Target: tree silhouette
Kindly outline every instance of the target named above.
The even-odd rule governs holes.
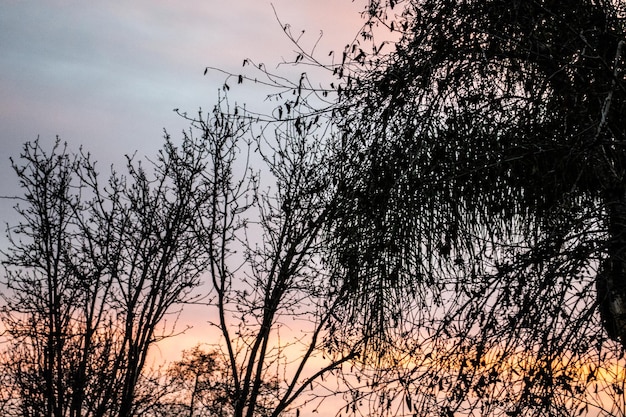
[[[154,163],[152,173],[129,157],[126,177],[113,172],[103,187],[89,154],[70,152],[57,141],[51,152],[45,152],[38,141],[25,144],[20,163],[13,164],[24,193],[16,209],[23,221],[9,229],[10,246],[3,263],[6,269],[4,300],[1,313],[7,342],[3,349],[3,370],[12,380],[4,389],[15,394],[17,415],[68,416],[128,416],[134,414],[135,390],[140,383],[150,347],[157,341],[171,334],[172,329],[163,326],[163,320],[176,305],[191,301],[206,259],[196,245],[198,212],[196,208],[206,196],[194,191],[204,167],[205,149],[188,137],[179,150],[168,139]]]
[[[329,138],[325,137],[327,121],[301,111],[307,106],[306,98],[298,96],[294,105],[284,112],[283,119],[260,122],[244,112],[212,118],[201,116],[190,120],[200,131],[211,132],[214,125],[235,127],[252,119],[259,131],[251,137],[210,134],[210,153],[214,158],[205,174],[214,196],[203,208],[201,239],[196,242],[210,258],[208,271],[213,297],[210,306],[215,309],[217,318],[213,323],[221,335],[220,346],[230,379],[228,393],[233,416],[279,416],[291,412],[298,414],[302,405],[338,395],[343,392],[318,392],[313,387],[324,387],[324,378],[341,371],[342,365],[352,363],[360,356],[363,339],[359,334],[349,340],[337,337],[334,310],[350,292],[330,278],[322,260],[327,248],[323,227],[335,209],[335,193],[330,185]],[[252,158],[260,159],[258,172],[249,170]],[[256,156],[249,155],[253,148]]]
[[[624,331],[625,269],[624,215],[625,109],[624,50],[624,3],[617,1],[476,1],[428,0],[371,2],[368,11],[372,30],[363,32],[363,44],[347,51],[355,58],[342,68],[341,98],[335,110],[343,132],[335,153],[341,212],[328,231],[336,238],[331,262],[337,274],[353,288],[354,297],[345,301],[343,319],[359,323],[378,337],[374,351],[391,363],[411,363],[413,368],[396,373],[396,398],[406,392],[405,407],[420,413],[502,415],[567,415],[594,406],[608,415],[623,414],[623,374],[603,382],[607,398],[590,400],[598,389],[598,369],[622,363],[618,353],[626,343]],[[387,27],[400,37],[394,51],[382,55],[375,33],[376,27]],[[364,54],[366,40],[374,43],[373,53]]]
[[[339,337],[334,309],[351,293],[329,275],[321,260],[328,251],[323,227],[337,206],[331,181],[326,120],[300,113],[306,100],[302,97],[282,121],[262,122],[245,112],[231,114],[223,99],[210,113],[187,118],[192,126],[178,147],[169,138],[149,168],[129,157],[126,177],[113,171],[103,187],[89,154],[68,152],[58,141],[48,154],[37,141],[25,144],[20,164],[14,166],[25,193],[17,208],[23,222],[9,229],[10,247],[5,259],[7,290],[1,315],[8,341],[2,355],[2,368],[12,381],[3,392],[12,395],[2,402],[10,415],[75,416],[188,415],[279,416],[345,392],[315,392],[329,375],[342,372],[342,365],[355,362],[362,352],[363,338],[357,332],[349,338]],[[151,346],[175,331],[164,322],[175,306],[198,300],[194,293],[203,274],[209,281],[207,312],[217,310],[216,333],[210,341],[221,348],[206,354],[196,349],[171,367],[169,378],[145,366]],[[190,383],[188,405],[177,396],[172,387]],[[251,161],[263,167],[263,184]]]
[[[177,405],[185,405],[186,413],[189,417],[198,416],[227,416],[232,414],[231,394],[228,390],[231,385],[232,379],[229,375],[229,369],[223,361],[220,352],[213,350],[205,351],[198,345],[191,349],[183,352],[182,359],[171,364],[167,370],[168,377],[167,384],[176,386],[177,397],[173,403]]]
[[[104,410],[126,416],[138,410],[133,400],[157,326],[173,304],[186,301],[203,268],[210,282],[227,382],[219,387],[228,405],[218,411],[238,416],[297,414],[300,405],[323,400],[326,376],[342,380],[331,394],[347,398],[346,415],[625,415],[626,281],[626,157],[624,53],[626,8],[620,0],[577,0],[565,3],[551,0],[370,0],[361,38],[347,46],[340,61],[326,66],[299,47],[296,60],[329,70],[337,78],[328,89],[317,89],[304,73],[296,82],[262,71],[284,101],[267,117],[219,107],[212,114],[189,119],[201,138],[186,137],[180,153],[169,140],[156,163],[154,178],[129,160],[128,180],[114,173],[103,188],[88,157],[58,151],[46,156],[37,143],[25,146],[26,165],[15,168],[25,188],[24,223],[11,231],[16,238],[6,261],[8,293],[2,316],[11,342],[3,364],[14,380],[5,409],[44,415],[107,415]],[[385,27],[398,39],[393,50],[386,53],[376,34]],[[199,392],[192,388],[190,406],[163,412],[193,414]],[[262,177],[249,169],[255,152],[265,165]],[[213,357],[197,352],[189,361],[207,366]],[[178,373],[200,383],[200,373],[188,373],[183,360]],[[254,78],[233,74],[239,84]]]

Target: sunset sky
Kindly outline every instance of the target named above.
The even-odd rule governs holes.
[[[39,138],[45,149],[50,150],[57,134],[75,152],[81,147],[93,154],[103,176],[107,176],[110,164],[123,168],[124,155],[136,152],[139,159],[153,156],[163,143],[164,128],[176,142],[190,125],[172,109],[193,114],[200,108],[210,110],[215,104],[225,78],[224,74],[217,71],[204,72],[207,66],[235,73],[247,70],[241,67],[245,58],[264,64],[269,70],[293,75],[296,80],[303,69],[277,65],[295,58],[294,47],[284,34],[275,14],[297,35],[304,31],[301,40],[305,48],[311,48],[323,34],[315,52],[322,61],[329,60],[329,51],[339,52],[356,37],[363,22],[360,14],[368,0],[107,0],[99,2],[72,0],[0,0],[0,224],[0,250],[6,249],[5,224],[16,224],[19,220],[13,209],[16,200],[9,198],[20,194],[16,177],[11,167],[9,157],[18,158],[23,143]],[[193,328],[153,349],[154,364],[179,358],[182,351],[197,344],[217,342],[216,330],[208,324],[210,314],[205,306],[187,306],[176,329]],[[240,87],[233,82],[229,98],[257,111],[269,111],[275,104],[267,102],[261,90],[245,83]],[[616,370],[612,376],[608,369],[606,381],[622,376],[623,367]],[[302,417],[320,415],[309,410],[302,413]],[[342,400],[329,401],[329,410]]]
[[[282,22],[291,24],[294,34],[306,30],[302,39],[305,45],[313,45],[322,31],[324,35],[317,49],[322,58],[331,50],[341,51],[354,37],[362,23],[360,15],[365,0],[232,0],[187,0],[179,2],[160,0],[85,2],[74,0],[48,0],[44,2],[5,0],[0,7],[0,136],[2,151],[0,155],[0,196],[16,195],[16,181],[7,158],[19,154],[22,143],[40,137],[44,144],[51,144],[57,134],[75,150],[82,145],[94,155],[103,170],[111,163],[123,160],[123,155],[138,150],[138,156],[151,155],[161,146],[164,127],[175,137],[187,124],[173,112],[174,107],[193,114],[200,107],[209,110],[214,104],[225,76],[215,72],[202,75],[206,66],[239,72],[244,58],[264,63],[271,69],[284,59],[294,58],[293,47],[283,33],[272,8],[273,4]],[[239,101],[246,101],[251,108],[264,108],[263,96],[242,88],[231,93]],[[3,221],[13,220],[11,204],[4,200],[0,206]]]
[[[232,0],[192,0],[178,1],[152,0],[89,2],[70,0],[49,0],[44,2],[5,0],[0,7],[0,128],[0,196],[14,196],[20,192],[9,162],[9,156],[17,157],[23,143],[40,137],[44,147],[49,150],[57,134],[75,151],[82,145],[99,163],[100,169],[105,175],[111,163],[122,165],[124,155],[138,151],[138,157],[152,156],[162,144],[163,129],[167,129],[175,140],[188,125],[172,109],[194,113],[201,107],[209,111],[215,103],[225,75],[213,72],[203,75],[206,66],[216,67],[235,72],[240,71],[244,57],[263,63],[270,69],[285,59],[294,59],[294,48],[284,34],[275,16],[272,5],[283,23],[289,23],[294,33],[306,32],[302,38],[305,45],[313,46],[323,31],[323,37],[317,48],[321,57],[327,57],[330,50],[340,51],[354,38],[362,23],[360,15],[364,0]],[[190,310],[185,317],[192,317],[193,330],[161,348],[165,358],[192,345],[207,332],[206,320],[200,319],[204,313]],[[231,92],[235,99],[257,109],[269,108],[262,95],[244,86]],[[0,198],[0,219],[3,224],[19,221],[12,208],[15,201]],[[7,243],[3,232],[0,247],[5,248]]]
[[[39,137],[45,149],[50,149],[57,134],[75,152],[82,146],[99,162],[100,171],[106,176],[110,164],[123,165],[125,155],[136,151],[139,158],[153,155],[163,142],[163,128],[176,140],[189,125],[172,110],[176,108],[193,114],[201,107],[209,111],[215,103],[225,75],[215,72],[203,73],[207,65],[234,72],[242,71],[242,63],[245,57],[274,70],[281,61],[295,58],[294,47],[285,36],[275,15],[274,9],[283,23],[290,23],[293,33],[305,32],[302,37],[303,45],[310,47],[323,35],[317,48],[320,58],[327,58],[331,49],[339,52],[353,40],[362,24],[361,13],[365,0],[189,0],[181,1],[149,0],[90,2],[71,0],[23,1],[4,0],[0,9],[0,197],[14,196],[20,193],[8,157],[18,157],[23,143]],[[206,308],[187,308],[178,328],[193,325],[185,334],[160,345],[153,353],[157,362],[178,357],[183,348],[189,348],[199,342],[211,342]],[[253,109],[270,109],[272,105],[256,89],[243,87],[230,91],[231,98]],[[0,220],[3,226],[0,248],[7,248],[3,225],[20,221],[13,210],[14,200],[2,198],[0,202]],[[282,66],[279,71],[290,71]]]

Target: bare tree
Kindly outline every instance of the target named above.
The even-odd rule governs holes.
[[[245,142],[235,135],[222,133],[235,128],[228,116],[195,119],[191,122],[209,138],[208,145],[213,159],[204,175],[206,190],[212,197],[202,209],[204,214],[199,244],[208,256],[213,295],[212,307],[216,309],[218,319],[214,324],[221,335],[220,344],[230,379],[228,392],[233,416],[278,416],[310,401],[321,401],[330,394],[314,390],[327,376],[340,370],[343,365],[358,360],[364,339],[357,333],[349,340],[338,336],[334,310],[349,292],[324,267],[326,248],[323,228],[334,209],[334,189],[329,171],[329,142],[319,116],[298,114],[297,103],[272,124],[257,124],[259,131]],[[248,169],[251,158],[261,158],[266,167],[257,172]],[[250,156],[251,146],[256,152]]]
[[[206,259],[196,243],[198,211],[203,196],[195,192],[195,186],[204,170],[205,149],[200,142],[187,135],[180,150],[168,139],[150,171],[129,157],[126,177],[113,172],[105,185],[101,186],[94,164],[86,153],[72,154],[57,141],[50,154],[45,152],[38,141],[26,144],[21,159],[24,164],[13,164],[25,194],[16,208],[23,222],[9,229],[10,247],[4,261],[7,273],[2,318],[8,340],[4,354],[4,366],[14,382],[7,387],[17,394],[19,415],[66,416],[127,416],[133,413],[134,395],[151,346],[157,341],[172,334],[173,329],[165,326],[164,319],[174,306],[191,301]]]
[[[9,387],[15,395],[16,414],[54,416],[204,415],[277,416],[337,394],[333,389],[319,391],[327,377],[335,384],[343,366],[357,362],[367,341],[361,333],[338,332],[340,317],[334,313],[351,291],[325,267],[327,247],[324,225],[334,213],[336,189],[329,171],[332,133],[326,120],[300,113],[304,97],[280,120],[260,124],[248,114],[229,113],[222,103],[209,115],[199,113],[179,150],[169,138],[149,170],[129,157],[126,177],[113,172],[103,187],[88,154],[71,154],[58,143],[48,155],[37,142],[24,145],[24,166],[14,165],[26,193],[18,208],[24,223],[9,229],[12,246],[6,255],[7,289],[2,315],[8,338],[3,365],[14,381]],[[168,383],[191,381],[187,406],[162,384],[163,376],[146,371],[146,359],[152,345],[174,331],[163,322],[174,306],[191,301],[202,271],[208,272],[212,291],[209,306],[217,310],[218,350],[206,355],[197,349],[171,368]],[[157,397],[152,404],[145,395],[151,388]],[[258,172],[251,170],[252,161],[265,166]]]

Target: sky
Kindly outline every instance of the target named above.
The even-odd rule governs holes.
[[[9,158],[17,158],[24,142],[39,138],[45,149],[50,149],[57,135],[75,152],[81,147],[91,153],[103,175],[108,173],[111,163],[123,169],[125,154],[137,153],[138,158],[153,156],[163,143],[164,128],[176,141],[190,125],[172,110],[195,114],[199,108],[210,110],[215,104],[226,75],[214,70],[204,74],[206,67],[213,67],[236,73],[243,70],[242,61],[247,58],[272,70],[294,72],[296,80],[302,70],[276,65],[295,56],[294,47],[283,32],[281,24],[289,24],[293,33],[305,32],[301,37],[304,47],[312,47],[324,33],[317,47],[320,58],[327,58],[330,50],[339,52],[353,40],[363,22],[360,15],[365,0],[186,0],[182,1],[148,0],[89,2],[74,0],[0,0],[0,197],[19,195],[20,191]],[[249,83],[231,88],[229,100],[245,102],[250,109],[272,109],[265,95]],[[7,223],[14,224],[19,220],[13,208],[15,200],[0,198],[0,221],[3,233]],[[6,248],[6,237],[0,233],[0,248]],[[196,336],[191,332],[185,337],[190,340]]]
[[[360,15],[364,0],[188,0],[182,1],[148,0],[92,2],[72,0],[0,0],[0,196],[16,195],[16,182],[8,158],[18,155],[24,142],[39,138],[48,149],[57,135],[75,151],[81,146],[92,153],[103,169],[114,163],[122,163],[124,155],[138,151],[138,156],[153,155],[162,143],[164,128],[175,138],[188,124],[173,112],[175,108],[194,114],[199,108],[212,109],[225,76],[213,70],[204,76],[204,69],[209,66],[234,72],[241,71],[243,59],[249,58],[272,69],[284,59],[294,58],[294,48],[283,32],[274,11],[283,23],[289,23],[294,34],[304,30],[303,43],[310,46],[324,33],[317,50],[322,58],[331,50],[341,51],[354,37],[362,23]],[[231,92],[239,102],[246,102],[250,108],[264,108],[264,96],[252,88]],[[0,201],[0,219],[14,221],[11,202]]]
[[[201,107],[208,110],[216,103],[218,92],[224,81],[224,75],[213,71],[203,74],[207,66],[239,72],[246,57],[271,69],[284,60],[294,59],[294,48],[283,32],[275,12],[283,24],[289,23],[294,33],[305,31],[301,41],[312,47],[323,31],[323,36],[317,47],[320,56],[326,57],[331,50],[341,51],[354,37],[362,23],[360,15],[364,0],[291,0],[192,0],[178,1],[150,0],[91,2],[68,0],[24,1],[0,0],[0,196],[16,196],[20,192],[8,158],[18,156],[23,143],[39,137],[45,149],[50,149],[57,135],[75,151],[81,146],[92,154],[105,175],[110,164],[123,165],[124,155],[137,151],[138,157],[153,156],[162,144],[164,128],[175,138],[189,125],[173,109],[194,113]],[[270,108],[258,90],[244,87],[232,92],[235,99],[257,109]],[[0,202],[0,220],[3,224],[19,221],[13,210],[14,201],[4,198]],[[183,336],[165,351],[194,343],[200,328]],[[6,247],[6,239],[2,235],[0,246]]]
[[[76,151],[81,145],[93,154],[105,173],[110,163],[121,165],[125,155],[137,151],[139,157],[154,155],[163,142],[163,129],[167,129],[175,139],[189,125],[172,110],[176,108],[193,114],[200,107],[209,110],[215,103],[225,75],[216,72],[203,73],[207,65],[238,73],[245,58],[264,63],[271,69],[283,60],[294,58],[294,47],[285,36],[274,14],[274,9],[283,23],[289,23],[294,34],[306,30],[302,38],[305,45],[314,45],[322,31],[324,35],[316,49],[322,59],[332,50],[339,51],[353,40],[363,22],[359,14],[366,0],[157,0],[111,0],[96,2],[77,0],[0,0],[0,196],[13,196],[19,193],[16,178],[10,166],[9,157],[18,157],[23,142],[39,138],[48,150],[57,135]],[[157,349],[158,358],[169,358],[206,337],[209,327],[203,317],[204,312],[199,308],[187,309],[180,326],[191,324],[194,328]],[[270,108],[264,96],[245,85],[230,92],[236,99],[251,108]],[[0,198],[0,223],[14,223],[18,220],[13,211],[13,200]],[[0,249],[6,246],[6,240],[0,232]]]
[[[89,2],[74,0],[0,0],[0,197],[10,197],[21,193],[8,158],[17,158],[24,142],[39,138],[45,149],[50,149],[57,135],[75,152],[82,146],[94,156],[102,173],[106,174],[111,163],[123,167],[124,155],[137,151],[137,157],[152,156],[162,145],[164,128],[176,139],[188,125],[173,109],[194,113],[200,108],[210,110],[216,102],[225,75],[215,71],[203,72],[209,66],[235,72],[241,71],[245,57],[274,70],[281,61],[295,58],[294,47],[284,34],[275,14],[296,33],[305,32],[301,38],[305,46],[311,47],[323,35],[316,49],[322,59],[332,50],[339,52],[353,40],[362,24],[361,13],[365,0],[186,0],[182,1],[148,0]],[[160,345],[156,352],[157,358],[169,358],[194,345],[207,334],[208,326],[201,310],[188,309],[182,318],[181,327],[190,324],[195,327],[170,342]],[[230,91],[231,98],[253,109],[268,109],[272,106],[259,91],[245,86]],[[0,198],[0,223],[13,225],[19,220],[13,209],[14,199]],[[7,242],[3,232],[0,236],[0,248],[6,248]],[[290,72],[288,67],[282,66],[277,70]]]

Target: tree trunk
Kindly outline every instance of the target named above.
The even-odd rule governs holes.
[[[606,205],[607,209],[609,242],[607,247],[608,257],[603,263],[598,273],[596,284],[599,308],[604,327],[610,338],[619,342],[626,348],[626,191],[622,185],[608,195]]]

